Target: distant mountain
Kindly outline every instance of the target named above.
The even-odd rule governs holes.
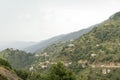
[[[38,43],[35,45],[30,46],[26,48],[25,47],[25,51],[30,52],[34,52],[41,51],[50,45],[60,42],[64,42],[77,39],[78,38],[82,35],[86,33],[87,33],[92,30],[92,28],[96,27],[96,25],[85,29],[84,29],[74,32],[67,34],[57,36],[43,41]]]
[[[0,42],[0,51],[5,49],[7,48],[11,48],[23,50],[25,49],[23,48],[36,44],[35,42],[29,42],[17,41],[11,41],[7,42],[9,41],[3,41],[5,42]]]

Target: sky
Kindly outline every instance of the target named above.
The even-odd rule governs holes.
[[[91,26],[99,23],[109,18],[109,16],[110,16],[119,11],[120,11],[120,0],[0,0],[0,42],[3,41],[31,41],[38,42],[42,40],[44,40],[57,35],[64,34],[80,30]]]

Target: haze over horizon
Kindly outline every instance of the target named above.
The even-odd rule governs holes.
[[[107,19],[107,18],[120,10],[120,1],[118,0],[89,0],[91,1],[85,0],[1,0],[0,3],[0,42],[5,41],[33,41],[38,42],[57,35],[64,34],[80,30],[84,28],[86,28],[101,22]]]

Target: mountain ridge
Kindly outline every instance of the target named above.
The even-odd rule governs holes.
[[[32,42],[18,41],[1,41],[0,44],[0,51],[1,51],[7,48],[12,48],[17,49],[24,50],[24,48],[25,48],[32,45],[36,44],[36,42]]]
[[[63,41],[64,42],[71,40],[74,40],[78,38],[82,35],[90,31],[91,30],[93,30],[91,29],[97,26],[95,25],[93,26],[92,26],[88,28],[77,31],[66,34],[56,36],[51,38],[38,43],[35,45],[25,48],[25,51],[30,52],[36,52],[41,51],[46,48],[46,47],[56,43],[59,42]]]
[[[36,55],[37,53],[40,57],[37,62],[39,63],[34,63],[36,67],[40,62],[44,62],[49,65],[50,64],[52,64],[58,61],[62,61],[65,65],[69,65],[69,63],[73,65],[70,65],[71,69],[74,68],[80,68],[81,65],[85,63],[86,65],[84,66],[88,66],[95,65],[93,66],[99,65],[100,67],[100,63],[102,65],[106,65],[111,63],[115,65],[116,64],[117,66],[120,62],[120,54],[119,56],[120,50],[120,17],[116,19],[110,18],[108,20],[104,21],[95,27],[89,32],[85,34],[84,34],[75,40],[66,42],[66,43],[59,42],[55,44],[51,45],[45,49],[41,52],[37,52]],[[46,54],[46,59],[45,56],[40,56],[43,55]],[[48,62],[50,63],[47,63]]]

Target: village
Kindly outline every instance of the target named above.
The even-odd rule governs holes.
[[[83,68],[90,67],[94,69],[97,68],[101,68],[102,70],[102,74],[106,74],[111,72],[111,69],[116,68],[120,68],[120,63],[111,62],[107,63],[98,63],[88,64],[90,63],[86,60],[80,60],[76,63],[83,66],[81,67]],[[38,65],[41,69],[46,69],[50,66],[48,65],[56,64],[58,63],[54,61],[50,61],[47,59],[50,55],[46,52],[42,53],[44,54],[35,54],[35,57],[44,57],[44,62],[39,62]],[[68,67],[68,66],[72,65],[72,62],[66,62],[68,61],[64,62],[66,61],[61,61],[64,65],[64,66]],[[73,44],[69,44],[67,45],[69,49],[70,47],[70,49],[75,47],[75,45]],[[29,69],[29,71],[33,71],[34,70],[34,66],[36,65],[32,65]],[[97,54],[93,53],[89,56],[93,58],[97,56]],[[101,45],[97,44],[96,47],[100,46]]]

